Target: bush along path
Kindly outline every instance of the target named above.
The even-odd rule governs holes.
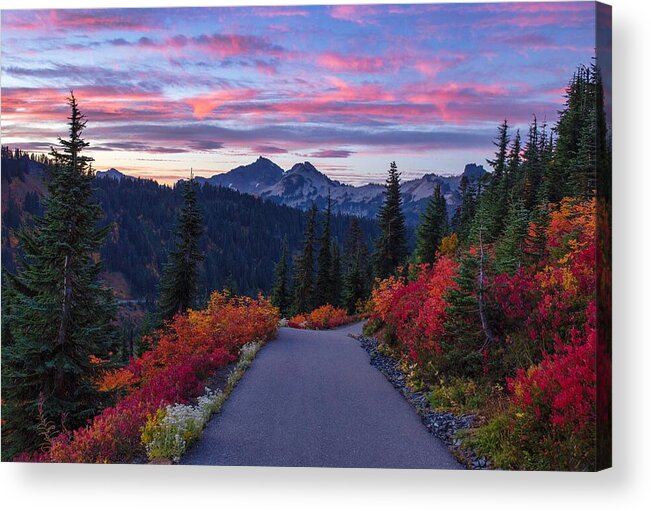
[[[102,391],[116,394],[115,404],[106,408],[86,426],[73,431],[65,431],[53,438],[49,437],[41,451],[22,457],[17,461],[41,461],[91,463],[128,463],[145,461],[147,456],[158,459],[167,456],[178,458],[188,443],[193,441],[212,412],[220,407],[225,397],[240,377],[260,344],[273,338],[277,333],[278,311],[264,298],[253,299],[214,292],[206,309],[175,316],[162,330],[155,332],[149,340],[151,348],[122,368],[107,372],[97,384]],[[227,382],[223,393],[204,390],[216,373],[239,359],[234,372]]]
[[[407,384],[407,378],[396,360],[378,351],[378,341],[374,338],[362,336],[356,336],[364,350],[369,354],[371,365],[378,369],[401,395],[415,408],[423,423],[431,434],[442,441],[447,445],[458,460],[468,468],[477,470],[491,468],[489,462],[483,457],[478,456],[473,450],[462,446],[461,440],[457,437],[459,433],[472,428],[475,419],[475,415],[456,415],[449,412],[438,412],[431,409],[426,394],[412,391]]]
[[[264,342],[251,342],[241,347],[239,360],[230,370],[224,385],[216,388],[206,387],[204,394],[197,399],[195,404],[186,404],[178,403],[161,408],[153,415],[149,416],[142,434],[142,442],[145,446],[148,459],[155,464],[177,463],[190,445],[194,443],[200,436],[212,415],[218,413],[250,365],[259,350],[263,346]]]

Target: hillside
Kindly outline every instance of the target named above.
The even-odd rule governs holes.
[[[232,190],[207,184],[200,188],[199,201],[204,215],[205,233],[202,242],[205,258],[203,266],[203,295],[224,286],[235,287],[238,292],[253,295],[260,290],[268,292],[272,285],[274,265],[280,256],[283,236],[287,236],[291,253],[297,253],[302,241],[306,215],[303,211],[271,202]],[[95,183],[95,195],[105,213],[104,224],[115,224],[101,250],[106,279],[121,299],[153,299],[156,295],[156,288],[167,251],[172,245],[176,211],[181,201],[180,190],[142,179],[123,179],[124,175],[113,169],[107,173],[99,173]],[[47,173],[45,166],[24,156],[19,159],[2,157],[2,266],[10,271],[15,269],[15,239],[11,231],[22,225],[30,223],[33,216],[42,212],[41,199],[45,192],[44,177]],[[333,235],[343,244],[351,218],[334,214],[332,225]],[[374,222],[362,220],[362,228],[369,244],[376,234]]]

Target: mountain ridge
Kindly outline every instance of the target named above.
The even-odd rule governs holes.
[[[198,177],[198,181],[226,187],[245,193],[251,194],[280,204],[306,210],[314,204],[320,209],[324,208],[329,193],[333,202],[333,209],[336,213],[353,215],[371,219],[375,218],[383,202],[384,184],[374,183],[356,186],[337,181],[322,173],[310,161],[298,162],[286,171],[267,158],[261,156],[254,162],[208,178]],[[412,226],[417,225],[430,197],[433,193],[436,185],[440,184],[448,205],[448,213],[451,218],[460,202],[459,183],[463,175],[474,181],[487,173],[483,166],[475,163],[468,163],[460,175],[442,175],[434,173],[428,173],[419,178],[401,182],[406,220]],[[273,173],[269,172],[269,166],[273,164]]]

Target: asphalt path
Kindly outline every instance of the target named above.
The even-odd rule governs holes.
[[[208,424],[201,438],[180,461],[185,464],[244,466],[418,468],[462,469],[444,445],[429,433],[412,407],[369,362],[369,357],[356,340],[347,335],[361,333],[362,323],[334,330],[316,331],[281,328],[278,337],[264,346],[219,413]]]

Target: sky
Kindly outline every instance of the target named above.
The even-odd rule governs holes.
[[[595,7],[593,2],[430,4],[60,10],[2,10],[2,144],[44,153],[66,133],[67,95],[72,88],[87,119],[85,134],[97,171],[113,167],[126,173],[170,183],[189,174],[212,176],[266,155],[286,170],[299,161],[309,161],[332,178],[352,184],[383,181],[390,162],[395,160],[405,180],[428,173],[459,174],[468,162],[483,164],[492,155],[497,127],[505,118],[514,127],[525,131],[533,115],[553,125],[563,102],[564,88],[578,65],[590,63],[595,53]]]

